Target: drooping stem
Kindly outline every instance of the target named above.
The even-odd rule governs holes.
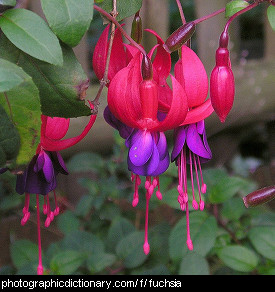
[[[105,69],[103,77],[101,81],[100,80],[100,85],[99,89],[95,98],[92,102],[94,106],[93,113],[93,114],[97,114],[98,111],[99,99],[102,93],[103,89],[107,84],[109,82],[108,77],[108,75],[110,60],[112,48],[114,38],[115,30],[115,24],[112,20],[110,39],[107,54]],[[116,0],[113,0],[113,6],[112,17],[115,19],[118,13],[117,14],[117,9]]]
[[[193,23],[197,24],[207,20],[214,17],[219,14],[223,13],[225,10],[225,8],[221,8],[223,9],[220,9],[208,15],[202,17],[193,21],[195,22]]]
[[[185,24],[186,22],[185,16],[184,15],[182,6],[180,0],[176,0],[180,15],[182,22],[182,24]]]
[[[96,10],[103,15],[108,19],[113,22],[116,26],[121,32],[126,39],[134,46],[141,51],[142,54],[146,55],[146,51],[138,44],[127,34],[123,28],[116,19],[107,12],[98,6],[96,5],[94,5],[94,9]]]
[[[237,17],[244,13],[245,13],[250,10],[254,8],[259,5],[259,1],[258,3],[257,1],[252,4],[251,4],[243,9],[239,11],[230,17],[225,26],[224,31],[226,34],[228,31],[228,29],[232,21]]]

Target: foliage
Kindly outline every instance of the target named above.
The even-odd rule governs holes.
[[[257,188],[255,183],[246,177],[228,173],[226,169],[206,169],[203,174],[208,187],[206,198],[206,212],[192,212],[190,216],[191,231],[194,244],[194,251],[189,251],[186,247],[186,221],[177,201],[176,180],[177,172],[173,164],[161,180],[161,189],[164,196],[161,202],[154,197],[150,200],[150,235],[151,251],[149,255],[143,254],[143,217],[145,210],[145,194],[141,192],[141,199],[138,206],[133,210],[131,204],[132,185],[128,178],[124,147],[117,139],[113,155],[109,157],[103,157],[94,153],[80,153],[70,159],[68,166],[70,173],[85,171],[92,173],[96,179],[79,178],[79,184],[87,190],[74,208],[66,210],[57,219],[57,227],[63,235],[61,240],[53,243],[43,252],[47,254],[45,265],[48,274],[234,274],[274,274],[275,248],[274,244],[275,230],[275,217],[266,206],[253,209],[245,209],[241,197]],[[16,0],[0,0],[0,56],[0,168],[7,165],[11,171],[16,171],[31,160],[39,142],[41,114],[50,116],[70,118],[91,115],[90,110],[85,101],[89,79],[75,56],[73,48],[77,45],[88,30],[94,17],[93,0],[74,1],[70,0],[40,0],[46,21],[36,14],[26,9],[14,9]],[[1,268],[0,273],[35,274],[38,245],[27,240],[16,240],[12,244],[10,249],[13,266]],[[22,198],[13,193],[14,177],[9,173],[1,174],[0,203],[0,210],[4,215],[17,208],[22,202]],[[117,0],[118,21],[133,15],[142,7],[142,0]],[[243,0],[228,1],[224,15],[229,18],[248,6],[248,2]],[[273,31],[275,28],[275,11],[273,2],[267,9],[267,16]],[[113,0],[96,0],[97,5],[110,13],[113,9]],[[185,1],[189,15],[193,15],[193,1]],[[174,22],[173,30],[181,25]]]
[[[206,211],[192,211],[190,217],[191,234],[195,250],[189,251],[186,246],[186,229],[185,214],[180,209],[177,200],[176,179],[177,173],[176,168],[171,165],[167,174],[161,176],[160,180],[163,197],[162,202],[152,196],[150,203],[149,227],[149,239],[151,250],[148,256],[143,253],[143,220],[145,208],[145,196],[141,196],[139,204],[135,209],[131,205],[132,185],[128,177],[126,164],[121,159],[125,154],[125,148],[118,139],[111,157],[104,157],[94,153],[78,153],[67,162],[70,172],[78,174],[84,170],[93,175],[95,179],[80,176],[78,182],[86,191],[73,209],[68,209],[57,217],[57,226],[63,235],[61,240],[52,243],[44,253],[47,260],[45,264],[48,274],[54,275],[73,274],[140,274],[144,275],[149,274],[207,275],[212,274],[266,274],[274,275],[275,249],[274,243],[275,229],[275,218],[266,205],[252,209],[246,209],[242,201],[242,196],[258,187],[249,178],[231,174],[224,168],[215,169],[211,168],[205,169],[203,174],[208,190],[205,196]],[[12,267],[4,267],[1,272],[13,270],[16,274],[36,273],[37,245],[27,240],[17,240],[12,243],[11,248]],[[0,204],[3,212],[4,205]]]

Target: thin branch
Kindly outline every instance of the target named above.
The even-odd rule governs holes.
[[[95,98],[92,102],[94,106],[93,114],[97,114],[98,110],[99,101],[103,88],[109,83],[108,76],[109,67],[111,54],[114,37],[115,31],[116,26],[114,22],[112,22],[111,29],[110,39],[108,49],[106,62],[105,69],[103,77],[100,82],[100,87]],[[115,19],[118,13],[117,10],[117,5],[116,0],[113,0],[113,6],[112,17]]]
[[[147,55],[146,52],[143,47],[138,44],[125,32],[123,28],[115,18],[113,17],[107,12],[98,6],[96,5],[94,5],[94,9],[96,10],[103,15],[112,22],[116,25],[116,26],[121,32],[126,39],[134,46],[141,51],[142,54]]]
[[[180,0],[176,0],[178,7],[181,19],[183,24],[187,23],[186,22],[186,21],[183,10]]]

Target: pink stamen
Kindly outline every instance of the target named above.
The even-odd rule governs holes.
[[[37,213],[37,226],[38,244],[38,253],[39,259],[38,263],[37,272],[38,275],[42,275],[43,273],[42,256],[41,240],[40,223],[40,219],[39,202],[39,196],[37,193],[36,197]]]
[[[133,198],[132,205],[134,207],[136,207],[139,201],[138,186],[140,185],[141,181],[140,177],[137,175],[133,176],[135,177],[132,176],[133,180],[132,181],[136,180],[135,181],[135,186]]]
[[[49,194],[46,195],[47,203],[47,217],[45,221],[45,227],[49,227],[50,223],[52,222],[54,218],[54,214],[51,210],[49,198]]]
[[[154,185],[155,180],[156,182],[155,188],[157,185],[158,189],[156,192],[156,195],[159,200],[162,200],[162,193],[160,191],[159,177],[156,177],[155,179],[154,177],[153,184]]]
[[[193,174],[192,158],[191,153],[192,152],[189,152],[189,156],[190,170],[191,179],[192,191],[193,198],[192,205],[195,210],[199,209],[198,208],[198,205],[195,199],[194,190]]]
[[[146,208],[145,221],[145,225],[144,242],[143,248],[145,255],[149,254],[150,250],[150,246],[148,242],[148,226],[149,210],[149,201],[151,197],[151,195],[147,190],[146,195]]]
[[[198,156],[197,157],[199,168],[201,179],[201,191],[204,195],[205,194],[207,189],[207,185],[205,184],[203,180],[203,176],[201,166],[200,160]]]
[[[191,239],[190,230],[189,212],[188,203],[186,203],[186,222],[187,234],[187,238],[186,243],[189,250],[193,250],[193,244]]]
[[[26,224],[26,223],[29,219],[30,218],[29,205],[30,199],[30,195],[31,194],[27,193],[25,195],[25,204],[22,211],[23,213],[23,218],[21,220],[21,224],[22,226]]]
[[[46,215],[48,211],[47,201],[46,200],[46,196],[44,196],[43,212],[44,215]]]
[[[194,164],[195,168],[196,176],[197,183],[199,196],[199,205],[201,212],[204,208],[204,203],[201,196],[201,192],[199,179],[197,166],[196,157],[194,153],[193,154]]]
[[[57,202],[57,199],[56,194],[54,189],[53,193],[54,191],[54,197],[55,205],[55,209],[53,213],[55,217],[56,216],[59,214],[60,209]]]

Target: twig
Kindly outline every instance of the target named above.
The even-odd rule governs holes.
[[[180,0],[176,0],[178,7],[181,19],[183,24],[187,23],[186,22],[185,16],[184,15],[182,6]]]
[[[113,22],[116,26],[121,32],[126,39],[134,46],[141,51],[142,54],[147,55],[146,52],[142,46],[141,46],[137,43],[125,32],[123,28],[115,18],[113,17],[107,12],[98,6],[96,5],[94,5],[94,9],[96,10],[103,15],[112,22]]]
[[[114,37],[115,31],[116,26],[114,22],[112,22],[111,29],[110,39],[108,49],[106,62],[105,69],[103,77],[100,82],[100,87],[95,98],[92,102],[94,106],[93,113],[93,114],[97,114],[98,112],[99,99],[101,95],[103,88],[109,83],[108,76],[109,67],[111,54]],[[116,0],[113,0],[113,10],[111,13],[113,18],[115,19],[118,13],[117,10],[117,4]]]

